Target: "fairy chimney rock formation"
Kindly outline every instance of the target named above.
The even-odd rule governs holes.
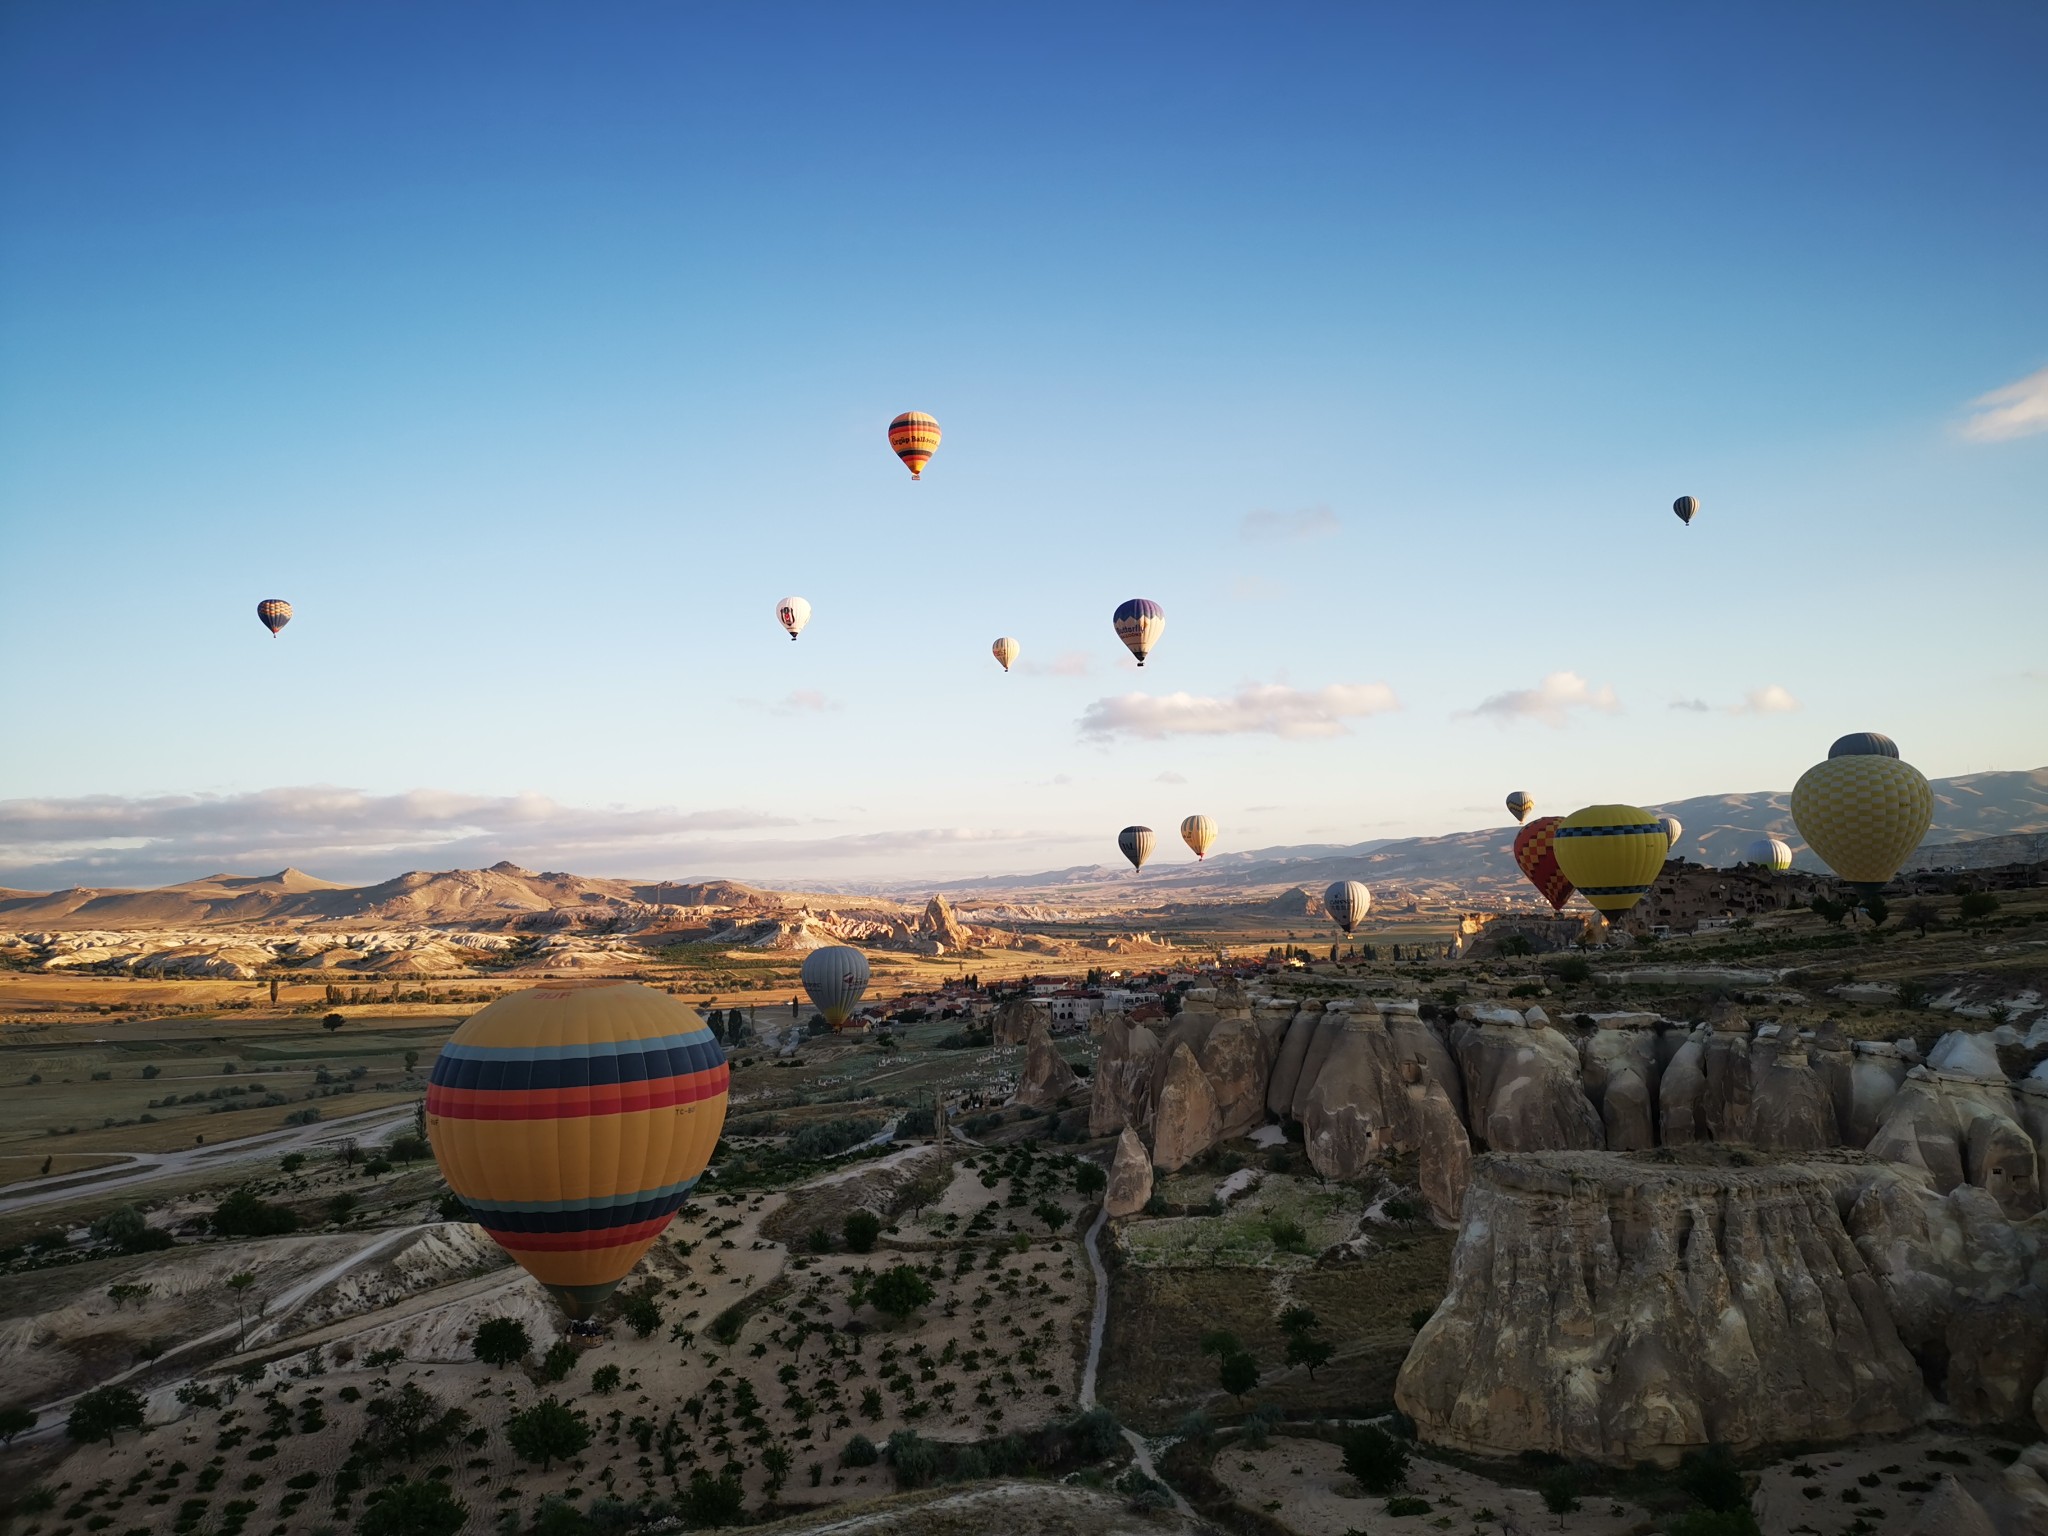
[[[1029,1035],[1024,1065],[1011,1104],[1047,1111],[1077,1095],[1080,1088],[1080,1080],[1054,1046],[1043,1021],[1035,1024]]]
[[[1153,1189],[1153,1170],[1151,1160],[1143,1143],[1133,1129],[1126,1125],[1119,1136],[1110,1169],[1104,1204],[1107,1215],[1113,1219],[1130,1216],[1142,1210],[1150,1200]]]
[[[1190,1046],[1184,1040],[1174,1045],[1154,1112],[1152,1162],[1167,1173],[1180,1168],[1220,1140],[1222,1122],[1216,1097]]]
[[[1515,1009],[1495,1006],[1461,1005],[1449,1039],[1462,1079],[1468,1123],[1473,1141],[1491,1150],[1511,1152],[1600,1148],[1605,1138],[1601,1115],[1583,1090],[1579,1050],[1547,1022],[1533,1026]]]

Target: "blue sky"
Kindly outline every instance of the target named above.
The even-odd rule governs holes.
[[[1117,827],[1209,812],[1231,848],[1483,826],[1515,786],[1551,807],[1785,787],[1843,730],[1886,729],[1930,776],[2048,763],[2048,283],[2048,13],[2036,6],[1027,6],[970,8],[38,3],[0,15],[0,884],[118,883],[296,863],[344,879],[501,855],[594,873],[853,879],[1023,870],[1111,858]],[[1163,603],[1169,628],[1151,665],[1131,668],[1108,619],[1133,594]],[[936,414],[946,442],[914,486],[883,439],[900,409]],[[252,616],[261,597],[288,597],[299,616],[274,644]],[[817,609],[794,647],[771,612],[786,592]],[[1025,648],[1007,677],[987,650],[1005,632]],[[1681,492],[1705,504],[1689,530],[1667,510]]]

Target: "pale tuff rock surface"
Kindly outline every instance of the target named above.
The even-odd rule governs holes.
[[[935,953],[949,953],[972,947],[974,939],[958,919],[953,909],[942,895],[934,895],[912,929],[916,936],[931,940],[936,946]]]
[[[1045,1011],[1024,998],[1012,998],[999,1006],[990,1019],[991,1043],[996,1046],[1013,1046],[1027,1043],[1034,1027],[1042,1027],[1048,1016]]]
[[[1944,1074],[1981,1077],[2003,1082],[2004,1074],[1996,1053],[1996,1043],[1992,1035],[1953,1031],[1942,1036],[1927,1056],[1926,1066]]]
[[[1034,1024],[1028,1038],[1025,1060],[1011,1104],[1045,1110],[1080,1095],[1080,1080],[1054,1046],[1043,1021]]]
[[[1922,1067],[1910,1071],[1866,1149],[1875,1157],[1927,1171],[1944,1193],[1965,1182],[1989,1191],[2007,1215],[2021,1218],[2042,1210],[2039,1155],[2033,1140],[2022,1127],[2015,1096],[2002,1079],[1957,1078]]]
[[[1449,1040],[1462,1076],[1472,1139],[1490,1150],[1511,1152],[1600,1148],[1605,1140],[1601,1115],[1582,1089],[1579,1052],[1561,1033],[1545,1024],[1530,1026],[1515,1009],[1462,1005]]]
[[[1192,1050],[1184,1040],[1173,1047],[1154,1117],[1152,1160],[1161,1170],[1173,1172],[1219,1140],[1221,1120],[1217,1099]]]
[[[1110,1169],[1104,1204],[1108,1216],[1113,1219],[1129,1216],[1142,1210],[1150,1199],[1153,1191],[1153,1172],[1151,1159],[1143,1143],[1131,1127],[1126,1126],[1119,1137]]]
[[[1906,1529],[1905,1536],[2000,1536],[1982,1505],[1951,1476],[1944,1475]]]
[[[1325,1177],[1356,1179],[1383,1153],[1419,1152],[1422,1191],[1438,1221],[1454,1223],[1470,1173],[1471,1147],[1459,1110],[1457,1075],[1442,1044],[1409,1006],[1406,1011],[1357,1011],[1333,1016],[1329,1050],[1307,1098],[1303,1120],[1305,1149],[1314,1168]]]
[[[1817,1151],[1839,1145],[1833,1101],[1827,1081],[1812,1068],[1808,1050],[1796,1040],[1752,1051],[1748,1141],[1765,1150],[1796,1153]]]
[[[1156,1086],[1166,1057],[1159,1038],[1146,1024],[1129,1025],[1114,1018],[1105,1026],[1091,1084],[1090,1135],[1109,1136],[1128,1124],[1146,1132],[1152,1126],[1156,1097]]]
[[[1269,1114],[1285,1117],[1291,1113],[1294,1091],[1298,1083],[1310,1044],[1323,1011],[1319,1003],[1306,1003],[1290,1015],[1268,1083],[1266,1101]]]
[[[1901,1431],[1919,1418],[1926,1398],[1919,1368],[1897,1334],[1880,1284],[1845,1228],[1828,1185],[1805,1168],[1692,1168],[1609,1154],[1555,1153],[1487,1156],[1475,1166],[1447,1299],[1418,1337],[1399,1376],[1395,1399],[1429,1441],[1492,1456],[1539,1450],[1613,1463],[1672,1459],[1687,1449],[1718,1441],[1739,1449],[1776,1441]]]
[[[1619,1151],[1643,1151],[1656,1144],[1657,1086],[1661,1075],[1656,1036],[1650,1016],[1642,1015],[1619,1021],[1601,1020],[1601,1027],[1586,1036],[1581,1045],[1583,1090],[1600,1111],[1607,1149]]]

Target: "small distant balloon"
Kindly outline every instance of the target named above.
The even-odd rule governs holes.
[[[1683,831],[1682,823],[1674,816],[1665,813],[1657,818],[1659,824],[1664,830],[1670,845],[1674,853]]]
[[[993,642],[991,649],[993,656],[1001,665],[1007,673],[1020,653],[1021,648],[1018,642],[1013,638],[1005,636],[997,639]]]
[[[1215,840],[1217,831],[1214,821],[1209,816],[1196,814],[1184,819],[1179,830],[1184,841],[1196,855],[1199,860],[1205,858],[1206,853]]]
[[[1135,870],[1141,870],[1153,851],[1155,838],[1152,828],[1141,826],[1128,826],[1120,832],[1117,840],[1119,849]]]
[[[1332,920],[1348,937],[1369,912],[1371,901],[1369,890],[1363,883],[1354,880],[1336,881],[1328,886],[1323,897],[1325,908]]]
[[[257,606],[257,615],[275,639],[279,631],[289,623],[293,615],[292,605],[288,601],[273,598],[261,601]]]
[[[939,424],[928,414],[917,411],[907,411],[894,418],[887,431],[891,447],[911,473],[913,480],[921,479],[921,472],[940,444],[941,434]]]
[[[1785,872],[1791,868],[1793,855],[1789,846],[1781,840],[1771,837],[1764,837],[1752,841],[1744,850],[1743,863],[1760,867],[1775,873]]]
[[[1688,526],[1699,511],[1700,505],[1698,498],[1690,495],[1685,495],[1676,499],[1673,504],[1673,512]]]
[[[1132,653],[1141,667],[1163,631],[1165,620],[1164,609],[1150,599],[1135,598],[1126,601],[1115,610],[1113,621],[1117,635]]]
[[[1534,798],[1524,791],[1517,790],[1509,794],[1505,801],[1506,807],[1519,823],[1523,823],[1535,806]]]
[[[835,1032],[842,1029],[863,995],[870,979],[870,966],[862,951],[850,946],[829,946],[814,950],[805,958],[801,971],[801,981],[820,1014]]]
[[[789,633],[791,640],[795,641],[808,623],[811,616],[811,606],[803,597],[791,596],[780,601],[776,607],[776,616],[783,628]]]

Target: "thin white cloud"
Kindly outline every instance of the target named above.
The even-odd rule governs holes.
[[[1466,715],[1491,718],[1504,725],[1531,718],[1558,729],[1564,726],[1572,712],[1588,710],[1614,714],[1621,706],[1611,685],[1604,684],[1595,690],[1583,676],[1567,670],[1548,674],[1537,687],[1508,691],[1488,697]]]
[[[1749,691],[1742,702],[1728,707],[1728,713],[1740,715],[1767,715],[1793,713],[1803,709],[1803,703],[1779,684],[1770,684]]]
[[[1056,655],[1051,661],[1042,663],[1026,659],[1019,669],[1030,675],[1073,677],[1088,675],[1093,669],[1092,659],[1088,652],[1077,650],[1069,650]]]
[[[826,712],[841,709],[842,705],[830,699],[821,691],[814,689],[798,689],[785,696],[778,708],[778,712],[787,713],[810,712]]]
[[[1696,698],[1674,700],[1668,705],[1670,709],[1692,712],[1709,712],[1710,706],[1702,699]]]
[[[1167,784],[1185,785],[1188,781],[1184,776],[1168,769],[1155,776],[1155,782]]]
[[[1973,414],[1960,426],[1960,435],[1977,443],[2006,441],[2048,432],[2048,367],[1981,396],[1972,402]]]
[[[1240,534],[1243,539],[1260,542],[1297,541],[1334,536],[1341,531],[1341,521],[1328,505],[1318,505],[1297,512],[1281,513],[1268,510],[1256,510],[1246,514],[1241,521]]]
[[[1344,721],[1399,709],[1398,699],[1385,683],[1332,685],[1312,691],[1277,684],[1249,685],[1227,699],[1181,693],[1158,696],[1135,693],[1099,699],[1089,705],[1078,725],[1083,737],[1108,738],[1123,734],[1153,739],[1179,735],[1231,735],[1262,734],[1290,738],[1326,737],[1347,733]]]

